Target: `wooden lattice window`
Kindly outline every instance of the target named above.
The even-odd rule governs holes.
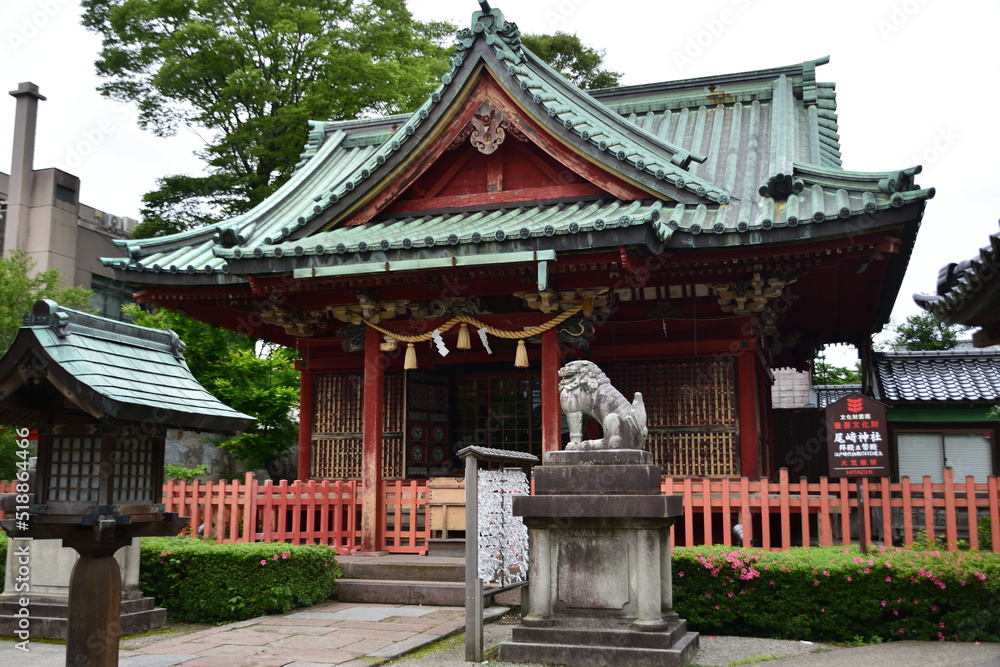
[[[733,359],[704,359],[644,364],[640,363],[624,363],[608,365],[605,369],[613,385],[629,399],[638,391],[643,394],[649,432],[647,447],[666,476],[739,476],[736,368]]]
[[[102,453],[102,436],[87,436],[51,437],[50,444],[44,501],[49,502],[97,502],[100,484]]]
[[[363,404],[364,376],[360,374],[333,374],[314,376],[314,408],[312,477],[319,479],[348,479],[361,478],[363,425],[364,421]],[[395,373],[384,375],[383,439],[382,478],[399,478],[403,476],[403,374]]]
[[[115,487],[113,493],[113,502],[150,503],[159,503],[162,495],[162,483],[157,483],[154,491],[154,485],[157,481],[156,468],[158,458],[156,445],[164,441],[151,438],[141,438],[132,436],[119,438],[112,456],[115,473]],[[162,461],[158,466],[162,470]]]
[[[456,385],[456,435],[463,443],[507,450],[531,453],[541,457],[541,378],[539,374],[510,376],[480,376],[459,378]]]

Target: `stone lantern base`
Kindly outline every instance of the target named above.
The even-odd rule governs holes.
[[[677,666],[687,665],[698,650],[698,634],[687,630],[686,621],[673,612],[669,528],[682,512],[682,497],[661,494],[660,472],[648,452],[641,450],[549,451],[542,466],[534,469],[535,496],[514,498],[514,513],[523,517],[529,531],[530,567],[528,613],[513,633],[513,641],[501,645],[499,657],[505,661],[569,665],[583,667],[658,665]]]
[[[0,636],[13,638],[21,620],[19,598],[30,598],[28,621],[32,638],[67,639],[69,630],[69,598],[70,576],[79,557],[74,549],[63,547],[60,540],[33,540],[29,538],[9,538],[4,592],[0,597]],[[119,549],[115,556],[122,571],[122,597],[120,617],[120,633],[124,635],[144,632],[165,626],[167,621],[167,609],[156,607],[154,598],[145,596],[138,586],[140,559],[140,539],[135,539],[132,545]],[[18,577],[18,554],[27,550],[28,573],[26,577]]]

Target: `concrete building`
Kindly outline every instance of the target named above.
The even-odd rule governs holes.
[[[104,317],[121,318],[120,307],[131,300],[131,288],[114,278],[114,271],[102,265],[99,258],[114,252],[113,239],[127,239],[137,223],[135,219],[111,214],[80,202],[81,180],[76,176],[55,168],[35,169],[33,164],[38,102],[46,100],[35,84],[26,82],[10,93],[17,103],[10,175],[0,172],[0,250],[20,249],[34,259],[36,272],[57,268],[66,282],[94,290],[94,309]]]

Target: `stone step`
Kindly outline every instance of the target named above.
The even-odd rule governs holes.
[[[335,594],[338,601],[345,602],[391,604],[418,604],[438,606],[454,606],[463,607],[465,603],[465,582],[416,581],[361,579],[339,579],[335,586]],[[495,603],[516,606],[520,604],[520,590],[516,590],[485,596],[484,607]]]
[[[342,602],[394,604],[418,604],[440,606],[464,606],[465,586],[463,582],[434,581],[362,579],[343,578],[337,581],[335,591],[337,599]]]
[[[428,556],[433,557],[449,557],[464,558],[465,554],[465,538],[429,538],[426,542],[428,549]]]
[[[397,580],[402,581],[464,582],[465,558],[447,558],[415,557],[410,559],[377,558],[367,557],[347,556],[336,559],[345,579]]]
[[[64,618],[68,616],[68,604],[56,602],[32,602],[29,606],[29,611],[32,617],[43,617]],[[135,599],[122,600],[121,611],[122,615],[155,610],[155,599],[151,597],[144,597]],[[15,601],[7,600],[0,602],[0,615],[15,615],[21,606]]]
[[[648,632],[624,628],[614,629],[559,627],[532,627],[520,626],[513,628],[512,640],[518,643],[551,643],[573,645],[608,646],[627,646],[635,648],[666,649],[674,647],[687,633],[687,623],[685,618],[678,622],[670,623],[665,631],[657,632]]]
[[[122,613],[120,631],[122,635],[134,634],[165,626],[167,621],[167,610],[163,608],[152,608],[130,613]],[[67,639],[68,633],[68,618],[64,616],[43,616],[32,610],[32,614],[28,617],[30,637],[40,639]],[[14,631],[18,629],[20,618],[5,612],[0,614],[0,637],[15,637]],[[64,605],[63,610],[67,609]]]
[[[524,662],[565,665],[572,665],[576,667],[604,667],[611,665],[618,667],[684,667],[690,663],[698,649],[698,633],[686,633],[671,649],[641,648],[622,646],[603,646],[572,644],[509,642],[501,644],[499,652],[499,660],[507,662]]]

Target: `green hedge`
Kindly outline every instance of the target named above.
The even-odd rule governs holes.
[[[214,623],[238,621],[267,614],[286,613],[294,607],[307,606],[330,599],[336,578],[340,575],[333,549],[321,545],[295,546],[279,543],[222,544],[191,537],[143,538],[141,550],[140,588],[148,595],[156,597],[158,605],[165,607],[173,620]]]
[[[861,637],[868,641],[908,639],[951,641],[1000,641],[1000,555],[990,552],[947,552],[872,548],[864,557],[856,546],[846,549],[841,547],[802,549],[780,552],[721,547],[679,548],[674,551],[674,606],[693,630],[705,633],[814,640],[850,641]]]

